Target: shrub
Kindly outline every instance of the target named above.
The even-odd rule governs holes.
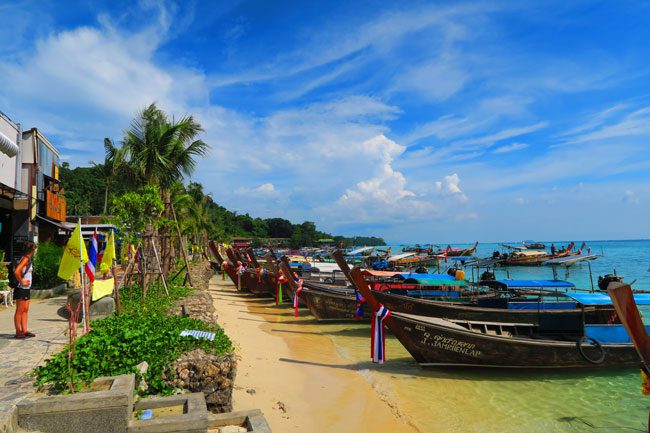
[[[173,387],[166,382],[165,374],[174,374],[167,371],[170,365],[183,353],[200,347],[208,353],[220,354],[232,351],[232,344],[220,327],[207,324],[196,319],[177,316],[165,316],[161,314],[142,315],[136,314],[122,314],[93,322],[92,331],[75,341],[73,361],[68,366],[68,349],[66,348],[47,361],[45,365],[37,368],[35,386],[52,385],[54,392],[63,391],[69,387],[71,376],[76,389],[80,389],[83,384],[89,383],[98,377],[132,373],[136,373],[136,366],[144,360],[150,365],[144,377],[148,387],[145,395],[157,394],[166,395],[173,393]],[[189,337],[180,337],[180,332],[187,329],[193,329],[217,333],[214,341]]]
[[[50,242],[43,242],[38,244],[38,249],[33,259],[33,288],[38,289],[49,289],[63,282],[57,275],[63,252],[63,247],[57,245]]]
[[[6,282],[1,282],[3,280],[8,280],[8,268],[3,263],[5,260],[5,252],[1,250],[0,249],[0,290],[6,290],[6,287],[8,287],[8,283]]]
[[[136,285],[120,289],[121,314],[92,322],[91,332],[77,339],[74,345],[74,355],[70,361],[67,347],[46,361],[45,365],[35,368],[36,381],[33,385],[41,387],[49,384],[54,392],[61,392],[69,388],[71,379],[76,390],[98,377],[132,373],[136,373],[136,365],[146,360],[150,367],[144,377],[149,389],[142,395],[166,395],[173,392],[173,387],[168,384],[174,377],[165,377],[176,373],[167,370],[181,354],[200,347],[208,353],[219,354],[230,352],[234,349],[230,340],[218,325],[212,325],[193,318],[176,316],[165,316],[165,312],[175,300],[188,295],[191,289],[170,284],[170,295],[157,296],[156,291],[150,290],[146,298],[142,298],[142,289]],[[214,341],[189,337],[179,337],[182,330],[196,330],[216,333]]]

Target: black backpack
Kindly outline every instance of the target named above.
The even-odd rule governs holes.
[[[18,261],[14,260],[10,261],[8,266],[7,266],[9,273],[8,275],[9,287],[13,289],[17,288],[20,286],[20,282],[18,280],[15,276],[15,271],[18,265],[22,259],[22,256]],[[27,266],[28,266],[28,268],[31,263],[31,259],[29,259]]]

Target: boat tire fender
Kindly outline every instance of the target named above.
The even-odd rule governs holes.
[[[606,353],[600,342],[593,338],[584,336],[580,339],[577,344],[580,353],[584,359],[593,364],[601,364],[605,359]],[[599,350],[600,354],[596,359],[591,358],[586,354],[583,346],[585,343],[589,343],[595,348]]]

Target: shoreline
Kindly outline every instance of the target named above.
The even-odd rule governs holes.
[[[223,281],[218,275],[211,280],[210,289],[220,324],[234,343],[239,360],[233,395],[233,410],[242,410],[258,408],[262,410],[273,431],[285,433],[296,432],[364,432],[395,431],[407,433],[419,431],[407,417],[399,412],[396,397],[389,390],[380,388],[372,379],[372,371],[358,368],[339,352],[331,338],[317,331],[317,325],[307,311],[302,309],[298,318],[293,318],[293,310],[287,305],[276,307],[270,298],[258,298],[249,294],[237,292],[230,280]]]

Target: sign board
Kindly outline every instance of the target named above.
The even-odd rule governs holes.
[[[58,221],[66,221],[66,201],[64,197],[47,190],[46,193],[46,216],[51,219]]]

